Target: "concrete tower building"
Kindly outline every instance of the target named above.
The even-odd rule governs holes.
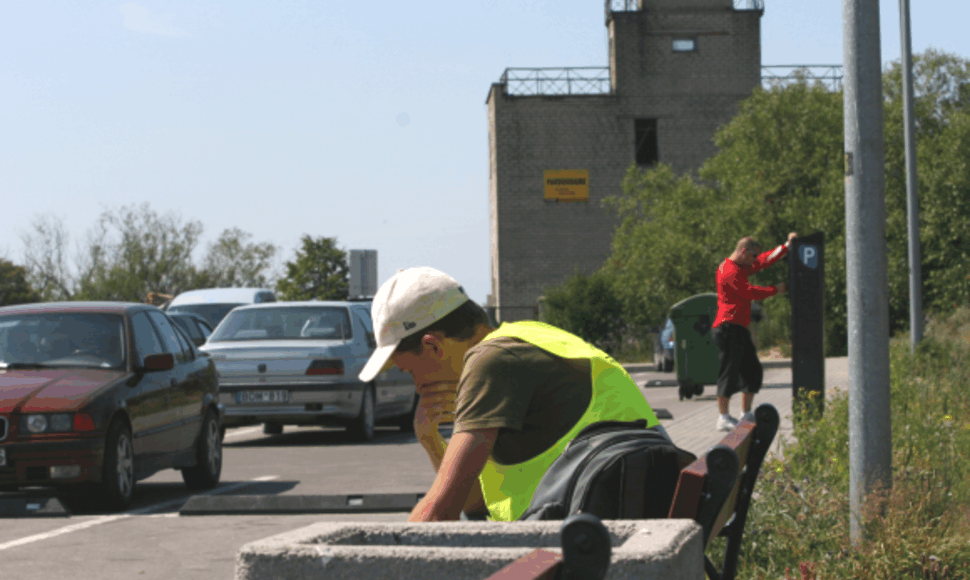
[[[535,318],[537,300],[547,287],[559,284],[576,271],[589,274],[601,267],[610,254],[612,234],[619,221],[602,207],[603,198],[620,193],[623,175],[633,162],[644,168],[659,162],[669,163],[678,173],[693,171],[717,152],[712,140],[716,130],[732,118],[738,106],[761,82],[760,20],[763,10],[760,0],[747,0],[749,9],[736,9],[733,0],[607,0],[606,23],[609,36],[609,68],[508,69],[500,82],[493,84],[487,99],[490,153],[491,305],[499,322]]]

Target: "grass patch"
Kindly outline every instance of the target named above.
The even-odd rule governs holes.
[[[768,461],[764,466],[746,527],[738,578],[767,579],[894,579],[899,578],[970,579],[970,309],[959,309],[947,318],[930,324],[916,355],[910,353],[908,336],[890,341],[893,487],[873,494],[867,501],[862,518],[869,540],[855,547],[849,541],[848,395],[841,395],[826,401],[824,417],[795,416],[794,441],[784,443],[784,462]],[[710,554],[714,558],[724,550],[721,538]]]

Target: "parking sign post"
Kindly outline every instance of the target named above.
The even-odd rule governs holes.
[[[789,293],[792,311],[792,368],[793,406],[808,402],[815,403],[820,414],[824,406],[824,310],[824,234],[820,232],[796,238],[792,242],[789,255]]]

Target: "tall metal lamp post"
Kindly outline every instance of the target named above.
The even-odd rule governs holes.
[[[843,0],[843,21],[845,77],[844,93],[846,248],[849,379],[850,537],[854,543],[864,539],[862,508],[869,494],[879,488],[888,489],[891,483],[891,434],[889,396],[889,340],[882,86],[878,0]]]

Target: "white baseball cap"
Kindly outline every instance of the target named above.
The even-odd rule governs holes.
[[[390,358],[402,339],[424,329],[447,315],[469,300],[462,286],[450,276],[430,267],[419,267],[400,270],[379,289],[372,302],[372,315],[377,347],[359,375],[360,381],[369,382],[386,367]]]

